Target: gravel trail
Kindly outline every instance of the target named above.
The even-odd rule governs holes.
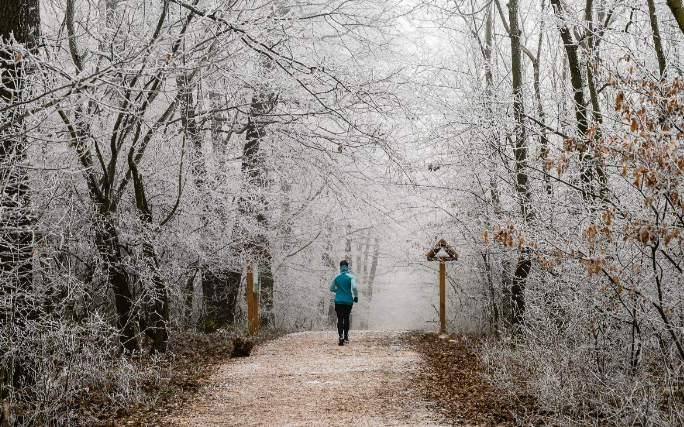
[[[342,347],[338,347],[334,331],[292,333],[255,348],[251,357],[227,361],[212,377],[196,398],[189,402],[181,414],[167,419],[169,425],[178,426],[447,426],[437,413],[432,404],[422,400],[420,391],[416,389],[415,377],[422,364],[420,356],[400,341],[401,331],[352,331],[350,335],[351,343]]]

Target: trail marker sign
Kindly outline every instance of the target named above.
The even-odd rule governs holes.
[[[445,294],[446,270],[445,263],[449,261],[454,261],[458,260],[458,254],[444,239],[440,239],[437,243],[427,254],[427,261],[440,261],[440,334],[446,334],[445,319]]]

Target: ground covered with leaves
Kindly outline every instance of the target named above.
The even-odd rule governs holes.
[[[423,395],[417,398],[434,403],[439,415],[455,426],[506,426],[543,424],[535,408],[534,398],[525,393],[524,380],[514,392],[497,389],[489,379],[489,374],[478,355],[483,347],[482,339],[474,336],[444,337],[432,332],[416,331],[401,334],[401,342],[422,356],[424,362],[417,371],[411,372],[412,382]],[[163,358],[155,360],[148,357],[136,362],[140,370],[140,388],[143,395],[136,404],[114,407],[106,396],[108,390],[91,390],[90,395],[79,402],[79,411],[85,414],[82,425],[110,427],[119,426],[153,426],[168,425],[168,415],[185,413],[187,404],[197,396],[201,388],[210,384],[211,378],[230,359],[236,337],[244,337],[244,331],[219,331],[210,334],[190,333],[176,336],[170,346],[169,351]],[[284,334],[277,331],[268,331],[253,339],[258,346]]]
[[[418,376],[425,398],[436,402],[443,415],[455,425],[500,426],[513,426],[528,423],[535,412],[534,399],[525,393],[524,384],[514,393],[497,389],[488,379],[488,373],[477,355],[482,343],[481,338],[470,336],[453,337],[449,336],[440,336],[436,333],[417,331],[407,334],[407,340],[414,349],[422,355],[425,365]]]
[[[81,425],[110,427],[127,426],[158,426],[162,424],[161,418],[169,413],[180,410],[188,399],[196,394],[214,372],[232,356],[234,340],[245,336],[245,332],[237,330],[229,331],[220,330],[209,334],[190,332],[177,335],[170,343],[168,353],[157,359],[145,357],[132,363],[139,368],[139,395],[134,404],[112,405],[111,391],[104,387],[100,390],[92,390],[78,402],[76,410],[82,414]],[[258,337],[248,338],[258,345],[283,334],[278,331],[262,331]]]

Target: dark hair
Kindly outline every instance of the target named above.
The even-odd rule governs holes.
[[[346,260],[342,260],[341,262],[340,260],[340,267],[344,266],[348,266],[348,262]]]

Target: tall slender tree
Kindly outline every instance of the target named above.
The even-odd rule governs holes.
[[[654,44],[654,47],[658,62],[661,78],[665,76],[666,68],[666,59],[663,48],[662,43],[656,10],[655,4],[654,0],[647,0],[648,7],[649,13],[649,19],[652,31],[652,36]]]
[[[580,155],[581,177],[583,187],[582,191],[585,198],[600,198],[605,195],[607,179],[601,165],[596,159],[588,139],[589,121],[589,115],[584,93],[583,69],[579,52],[579,44],[573,36],[568,21],[567,12],[559,0],[551,0],[554,11],[559,20],[558,27],[567,57],[573,95],[576,125],[575,140],[580,147],[579,151]],[[586,14],[591,18],[591,2],[588,2]],[[593,33],[589,39],[593,46]]]
[[[513,105],[515,124],[513,137],[515,169],[516,176],[515,181],[515,187],[522,216],[525,222],[531,222],[533,215],[531,208],[531,195],[529,185],[529,179],[527,171],[528,148],[524,120],[525,115],[524,106],[522,58],[522,47],[520,38],[522,33],[519,23],[518,10],[519,4],[518,0],[511,0],[508,5],[509,11],[511,50]],[[523,322],[525,309],[525,302],[524,295],[526,283],[531,267],[531,261],[529,251],[524,247],[519,250],[518,260],[515,269],[511,291],[513,306],[513,315],[512,324],[517,325]]]
[[[28,322],[36,318],[38,301],[32,301],[33,261],[34,239],[28,178],[26,166],[28,142],[23,135],[23,108],[19,107],[27,87],[27,77],[31,70],[29,57],[37,52],[40,29],[39,0],[0,1],[0,110],[0,120],[4,130],[0,135],[0,234],[0,323],[10,328],[10,335],[20,337]],[[4,362],[0,368],[0,378],[3,398],[6,394],[8,384],[30,379],[26,354],[15,348],[1,348]]]

